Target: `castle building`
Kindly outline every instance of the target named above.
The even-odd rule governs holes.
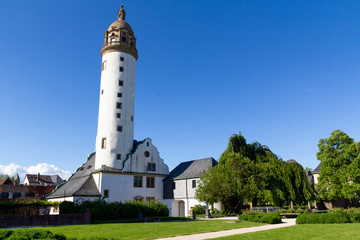
[[[125,20],[126,14],[123,5],[118,12],[118,19],[112,23],[104,35],[104,44],[101,49],[102,60],[98,125],[95,152],[89,155],[87,160],[68,181],[47,197],[48,201],[61,201],[66,200],[71,201],[94,200],[102,197],[109,201],[144,200],[163,199],[163,185],[162,181],[169,173],[168,167],[160,157],[159,153],[149,137],[142,141],[134,141],[134,107],[136,62],[138,58],[138,52],[136,48],[136,40],[133,30]]]
[[[170,211],[170,216],[189,216],[191,207],[200,204],[195,198],[196,187],[201,175],[210,168],[218,163],[212,158],[196,160],[181,163],[169,174],[169,168],[160,157],[158,150],[152,143],[149,137],[141,141],[134,140],[134,110],[136,62],[138,58],[138,52],[136,48],[136,40],[133,30],[125,20],[126,14],[123,5],[118,12],[118,19],[112,23],[104,35],[104,44],[101,49],[102,60],[98,124],[96,142],[95,147],[96,151],[88,156],[87,161],[71,176],[67,182],[59,185],[55,191],[46,197],[48,201],[75,201],[96,200],[102,198],[108,201],[125,201],[129,200],[150,201],[156,199],[165,203]]]

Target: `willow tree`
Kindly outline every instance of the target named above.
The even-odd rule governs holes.
[[[221,202],[228,212],[238,212],[242,207],[244,202],[251,202],[254,207],[259,203],[271,203],[277,205],[281,205],[287,201],[294,201],[298,203],[301,199],[305,199],[309,197],[297,196],[299,194],[304,195],[304,191],[300,191],[297,186],[300,182],[304,183],[305,175],[301,166],[289,163],[288,170],[285,169],[286,164],[266,146],[262,145],[258,142],[248,144],[242,135],[234,135],[230,137],[228,146],[221,156],[218,165],[208,171],[201,177],[199,186],[196,193],[196,198],[207,203]],[[294,177],[300,178],[293,180]],[[302,176],[299,171],[302,171]]]

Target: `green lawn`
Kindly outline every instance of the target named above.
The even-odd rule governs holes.
[[[210,221],[195,221],[173,222],[134,223],[125,223],[103,224],[79,225],[73,225],[53,227],[39,227],[33,229],[43,229],[48,230],[54,233],[61,233],[68,237],[83,239],[94,237],[112,239],[127,239],[131,240],[142,239],[150,239],[174,236],[208,232],[256,226],[263,225],[260,223],[247,222],[235,223],[228,223],[223,220],[212,220]]]
[[[354,223],[347,224],[305,224],[288,227],[277,229],[245,234],[231,236],[229,237],[216,238],[219,240],[234,240],[239,239],[243,240],[264,239],[289,240],[287,239],[304,240],[302,239],[311,240],[340,240],[344,239],[348,240],[355,239],[360,239],[360,224]]]

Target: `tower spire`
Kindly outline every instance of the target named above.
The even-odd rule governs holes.
[[[121,7],[118,12],[118,20],[125,21],[125,16],[126,14],[122,3]]]

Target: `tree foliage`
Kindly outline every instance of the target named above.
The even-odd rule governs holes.
[[[270,203],[280,205],[286,202],[292,201],[298,204],[302,203],[313,198],[313,191],[311,186],[307,179],[303,169],[296,161],[284,162],[266,146],[262,145],[258,142],[248,144],[242,135],[233,135],[229,140],[228,147],[221,156],[218,165],[213,168],[208,170],[202,177],[196,193],[196,198],[207,203],[212,204],[216,202],[221,202],[225,209],[229,212],[239,212],[242,207],[244,202],[250,202],[254,205],[261,203]]]
[[[334,130],[329,138],[320,139],[318,144],[319,150],[316,157],[321,161],[320,166],[320,171],[319,182],[317,185],[318,199],[329,201],[335,200],[340,198],[353,199],[356,193],[360,193],[360,142],[356,142],[345,133],[339,130]]]

